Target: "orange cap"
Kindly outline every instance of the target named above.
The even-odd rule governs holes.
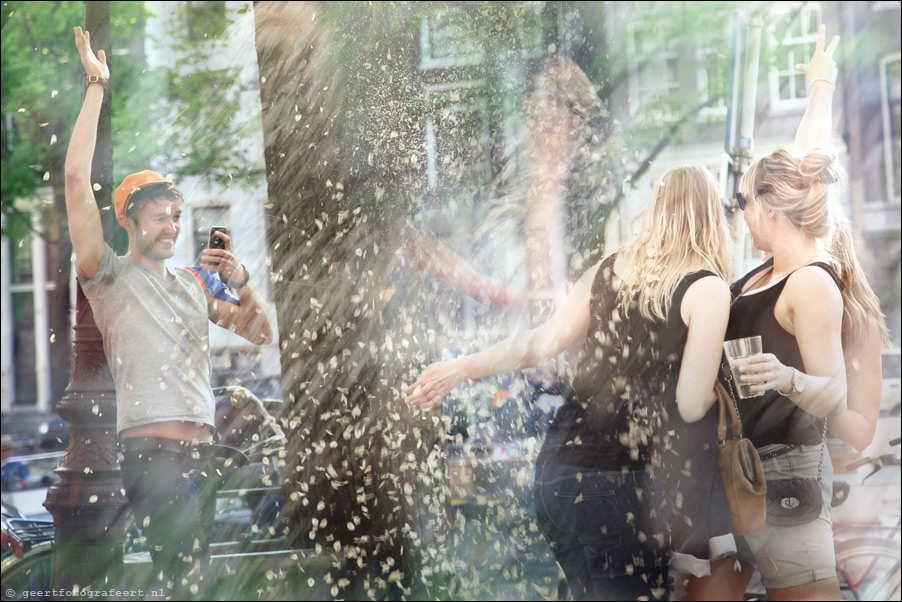
[[[162,176],[150,170],[145,170],[130,175],[125,178],[120,186],[114,191],[114,204],[117,217],[124,215],[126,206],[130,198],[136,193],[146,187],[157,184],[171,184],[171,182]]]

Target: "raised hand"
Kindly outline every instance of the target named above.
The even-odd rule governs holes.
[[[110,72],[106,62],[106,57],[105,52],[101,49],[96,56],[91,48],[90,37],[90,33],[77,26],[73,28],[75,36],[76,46],[80,55],[85,71],[88,76],[96,76],[105,81],[110,79]]]
[[[826,36],[826,30],[825,25],[821,25],[819,29],[815,50],[808,64],[796,64],[795,69],[806,74],[810,86],[812,84],[817,81],[826,81],[835,86],[838,73],[838,68],[833,56],[839,41],[839,36],[834,36],[825,51],[824,47]]]

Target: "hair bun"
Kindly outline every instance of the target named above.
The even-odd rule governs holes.
[[[803,158],[799,166],[799,172],[804,181],[810,186],[820,183],[821,184],[828,185],[839,182],[843,179],[843,172],[838,163],[836,153],[819,148],[814,148],[807,153]]]

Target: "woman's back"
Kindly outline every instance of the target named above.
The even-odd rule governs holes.
[[[639,311],[635,296],[626,301],[620,293],[623,283],[614,265],[621,269],[622,262],[615,253],[599,265],[592,287],[589,326],[572,388],[571,398],[560,409],[548,433],[538,463],[554,462],[595,468],[601,470],[645,470],[653,460],[655,448],[666,449],[669,444],[666,425],[676,414],[676,387],[688,329],[681,316],[680,308],[683,297],[690,286],[700,279],[713,274],[705,269],[683,276],[670,300],[666,318],[648,317]]]

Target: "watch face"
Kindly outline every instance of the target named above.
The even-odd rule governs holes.
[[[803,376],[800,372],[796,371],[793,377],[793,388],[797,393],[801,393],[804,391],[806,382]]]

